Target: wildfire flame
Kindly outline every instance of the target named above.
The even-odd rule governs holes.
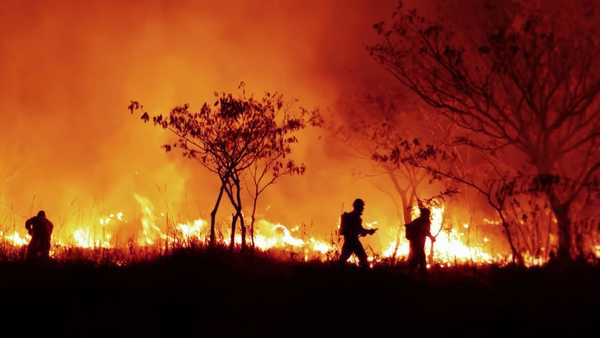
[[[426,241],[426,253],[430,253],[433,244],[433,255],[435,261],[448,264],[469,262],[488,263],[494,262],[494,257],[484,250],[482,246],[464,244],[464,235],[455,229],[444,229],[443,226],[445,206],[435,206],[430,208],[431,212],[431,233],[437,240],[432,244],[428,237]],[[407,257],[409,253],[409,242],[404,240],[398,245],[392,242],[384,252],[384,257],[392,257],[396,253],[396,257]],[[414,206],[411,212],[411,218],[414,219],[418,217],[420,212],[418,206]],[[462,227],[466,229],[470,226],[466,223]],[[484,244],[488,242],[484,240]]]
[[[464,233],[470,228],[470,224],[464,223],[459,227],[445,227],[444,218],[445,206],[431,206],[431,234],[437,237],[434,243],[427,239],[426,250],[431,259],[442,267],[460,263],[492,263],[500,261],[500,255],[493,256],[487,249],[490,239],[486,236],[478,243],[467,240]],[[169,219],[164,213],[156,214],[154,204],[147,198],[134,193],[134,198],[140,207],[139,226],[135,243],[142,248],[156,248],[164,245],[183,246],[193,242],[205,245],[209,231],[208,221],[200,218],[186,222],[175,223],[171,226]],[[265,219],[258,219],[255,225],[254,245],[257,250],[267,251],[275,249],[296,253],[305,260],[314,259],[326,260],[336,256],[339,250],[338,244],[306,235],[299,225],[291,228],[279,223],[273,223]],[[120,211],[99,217],[95,222],[89,222],[84,225],[73,226],[66,239],[63,230],[58,237],[53,239],[54,247],[50,255],[55,256],[57,247],[72,247],[84,249],[102,248],[107,249],[117,249],[113,230],[130,223],[124,213]],[[387,244],[381,256],[370,255],[368,259],[372,265],[382,258],[406,258],[409,253],[409,243],[402,235],[397,239],[389,237],[382,240]],[[17,248],[25,246],[29,243],[31,236],[15,231],[8,233],[0,231],[0,241]],[[527,257],[528,266],[543,264],[544,260],[538,257]],[[415,219],[419,214],[418,206],[411,210],[411,218]],[[594,247],[596,256],[600,258],[600,244]],[[369,228],[379,224],[376,221],[364,223]],[[236,244],[241,244],[241,238],[238,234],[234,239]],[[228,239],[223,239],[224,244],[229,244]],[[404,229],[398,229],[403,233]]]
[[[0,238],[2,238],[7,242],[14,246],[19,247],[23,246],[28,244],[31,238],[31,236],[27,234],[27,235],[22,236],[16,231],[8,235],[4,235],[4,234],[1,230],[0,233]]]
[[[201,235],[207,228],[207,221],[202,219],[198,219],[188,223],[182,223],[177,225],[176,227],[186,241],[193,240],[203,240]]]

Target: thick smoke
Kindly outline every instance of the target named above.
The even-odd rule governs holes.
[[[150,111],[164,111],[177,104],[188,102],[197,107],[216,90],[234,90],[240,81],[246,81],[248,89],[259,95],[266,90],[278,90],[307,107],[319,107],[326,112],[333,113],[329,108],[348,87],[354,88],[377,81],[385,74],[369,57],[365,47],[373,37],[371,24],[389,14],[395,2],[345,1],[178,2],[156,1],[133,2],[111,1],[43,1],[35,2],[3,1],[0,5],[0,30],[4,33],[0,43],[0,111],[4,121],[1,135],[2,224],[20,227],[24,218],[43,208],[59,225],[87,218],[87,214],[123,211],[132,218],[139,212],[133,193],[148,196],[159,209],[167,209],[179,218],[206,216],[215,194],[215,180],[198,166],[181,159],[175,154],[164,154],[159,147],[170,135],[142,124],[126,112],[130,98],[142,101]],[[348,207],[354,197],[361,196],[369,201],[371,219],[376,217],[375,191],[365,182],[355,182],[351,175],[352,163],[327,146],[319,130],[306,134],[295,158],[306,163],[309,172],[303,177],[286,178],[266,196],[259,214],[286,223],[313,223],[316,231],[326,234],[334,227],[343,204]],[[228,211],[224,209],[221,217],[226,220]]]
[[[259,95],[265,90],[282,92],[289,98],[297,98],[304,107],[319,107],[327,117],[343,122],[349,119],[348,112],[336,110],[341,99],[365,89],[391,86],[392,78],[369,57],[366,47],[377,39],[371,25],[389,17],[396,4],[393,0],[273,1],[84,1],[1,1],[0,9],[0,113],[2,117],[0,181],[0,224],[20,227],[25,218],[44,208],[59,227],[78,222],[91,215],[122,211],[132,219],[140,215],[134,194],[148,197],[157,208],[181,219],[207,217],[216,193],[216,180],[199,166],[182,159],[176,154],[164,154],[159,147],[171,137],[162,131],[146,126],[127,113],[126,107],[131,99],[140,100],[150,112],[163,112],[178,104],[187,103],[197,108],[216,91],[234,91],[240,81],[245,81],[249,90]],[[302,177],[286,178],[266,195],[258,211],[259,216],[290,225],[306,223],[310,232],[322,237],[333,232],[342,209],[348,209],[356,196],[367,200],[365,219],[382,221],[382,226],[397,226],[398,218],[389,197],[370,182],[353,176],[354,169],[366,165],[351,156],[321,130],[304,134],[294,157],[307,165],[309,171]],[[437,2],[418,4],[426,11],[438,10]],[[223,208],[219,217],[226,222],[231,212]]]

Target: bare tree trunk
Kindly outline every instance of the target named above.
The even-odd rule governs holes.
[[[408,203],[406,195],[406,190],[398,190],[399,186],[396,186],[398,194],[399,194],[400,198],[402,213],[404,224],[408,224],[410,221],[410,216],[407,211],[408,209]],[[404,230],[404,226],[400,225],[396,239],[396,241],[392,257],[393,257],[394,261],[397,254],[397,250],[399,249],[401,237],[402,237],[402,230]]]
[[[210,234],[209,245],[210,247],[214,247],[216,243],[215,227],[215,223],[216,215],[218,209],[222,198],[223,193],[225,189],[225,183],[223,182],[222,181],[218,196],[216,200],[215,204],[210,214],[211,216],[211,223]]]
[[[428,260],[430,265],[433,266],[434,262],[434,252],[435,240],[430,240],[431,244],[430,249]],[[444,223],[444,219],[442,219],[440,226],[440,228],[437,234],[433,235],[434,239],[438,239],[437,238],[443,229]]]
[[[567,208],[562,207],[554,208],[553,206],[553,211],[557,219],[559,240],[558,247],[557,257],[559,261],[566,262],[570,262],[572,259],[571,251],[572,249],[572,239],[571,224],[570,219]]]
[[[523,257],[515,246],[510,229],[509,223],[506,220],[503,213],[500,209],[496,208],[496,210],[499,215],[501,219],[501,224],[510,247],[512,255],[512,264],[523,265]]]
[[[235,237],[236,225],[238,217],[237,210],[236,212],[233,216],[231,226],[230,242],[229,246],[229,250],[232,251],[234,250],[235,246]]]
[[[410,215],[410,209],[409,211],[410,201],[408,195],[407,197],[408,190],[401,187],[399,182],[394,174],[392,170],[387,170],[388,175],[394,186],[400,198],[401,205],[404,223],[407,224],[411,222]],[[400,245],[401,234],[403,227],[401,226],[398,233],[393,254],[394,260],[397,253],[397,251]]]
[[[256,191],[255,194],[253,198],[253,207],[251,217],[250,232],[252,249],[253,248],[255,247],[254,234],[255,218],[257,206],[257,203],[259,195]]]
[[[236,211],[240,221],[241,235],[241,250],[244,251],[247,249],[246,240],[246,228],[242,211],[243,210],[242,206],[241,191],[241,183],[239,179],[235,177],[234,181],[236,189],[236,196],[237,204]]]
[[[230,236],[229,251],[233,251],[235,247],[235,234],[238,216],[237,208],[236,203],[233,197],[231,182],[227,182],[229,183],[226,185],[224,190],[228,197],[231,203],[235,210],[235,212],[232,216],[231,228],[230,232]]]
[[[241,235],[242,241],[241,246],[241,250],[243,251],[247,250],[246,235],[246,228],[243,216],[240,211],[240,215],[239,217],[240,221]]]
[[[235,227],[238,219],[240,220],[241,238],[241,251],[246,250],[247,247],[246,242],[246,228],[242,211],[241,187],[239,178],[234,176],[232,179],[235,186],[226,187],[225,191],[235,210],[234,218],[233,219],[232,224],[230,249],[232,250],[234,246],[234,241]],[[235,187],[235,197],[233,190]]]
[[[558,229],[558,238],[559,240],[557,254],[557,258],[560,262],[567,263],[572,261],[572,233],[570,215],[570,204],[561,203],[552,190],[546,192],[546,194],[550,203],[550,206],[557,221]]]
[[[402,208],[404,221],[405,223],[409,223],[411,221],[410,216],[410,210],[408,210],[409,204],[411,201],[408,200],[407,195],[408,189],[403,189],[400,185],[397,179],[394,174],[390,171],[388,171],[388,174],[396,190],[400,196],[401,198]]]

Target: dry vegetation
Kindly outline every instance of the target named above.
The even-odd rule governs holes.
[[[434,267],[426,280],[409,275],[401,262],[395,265],[382,263],[367,271],[351,266],[341,267],[333,262],[298,262],[276,258],[277,253],[231,253],[225,248],[212,249],[175,249],[167,255],[157,256],[155,252],[137,252],[138,261],[122,266],[115,265],[117,250],[73,250],[65,253],[65,259],[47,264],[33,264],[3,260],[0,266],[5,297],[4,310],[11,316],[19,316],[31,306],[53,309],[44,315],[44,321],[64,336],[127,335],[155,337],[187,334],[198,337],[208,332],[222,336],[257,337],[298,337],[330,335],[354,335],[379,336],[383,334],[400,334],[417,331],[426,336],[453,335],[478,337],[499,334],[538,336],[550,332],[580,332],[594,327],[593,312],[600,303],[600,296],[596,291],[600,281],[600,270],[597,265],[574,265],[565,270],[551,266],[527,269],[493,265],[465,265],[442,269]]]

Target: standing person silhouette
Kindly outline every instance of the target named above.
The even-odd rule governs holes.
[[[340,258],[340,263],[344,264],[353,253],[357,256],[361,267],[368,267],[367,255],[358,237],[374,234],[377,229],[366,229],[362,227],[362,220],[361,216],[364,210],[365,202],[361,199],[356,199],[353,203],[353,210],[350,212],[345,212],[341,215],[340,234],[344,237],[344,241]]]
[[[49,260],[49,253],[51,245],[51,236],[53,228],[53,224],[46,217],[45,211],[40,210],[37,215],[27,220],[25,224],[25,227],[31,236],[31,240],[27,249],[27,260]]]
[[[430,210],[425,207],[420,207],[420,214],[418,218],[405,225],[406,229],[406,237],[409,241],[410,245],[410,249],[408,259],[409,268],[411,272],[417,269],[421,275],[425,275],[427,270],[425,247],[426,238],[429,237],[432,242],[435,241],[435,237],[431,235],[430,228],[431,224],[430,217]]]

